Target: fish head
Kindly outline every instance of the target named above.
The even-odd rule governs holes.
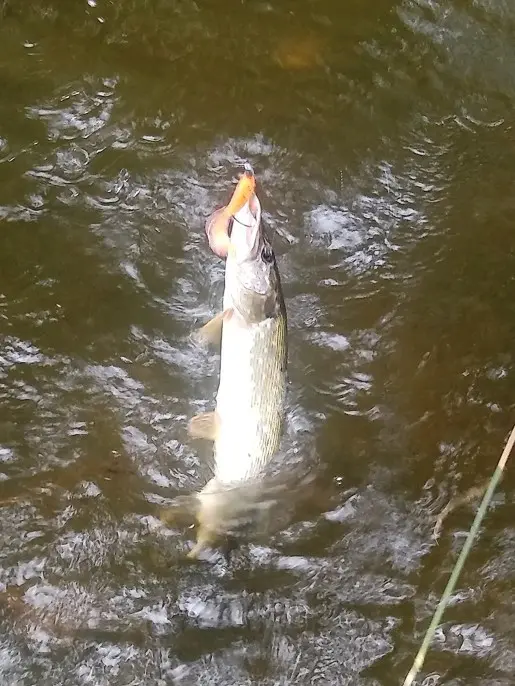
[[[251,321],[260,320],[270,315],[270,308],[276,304],[279,287],[279,280],[273,248],[263,228],[261,218],[261,205],[257,195],[253,194],[249,200],[239,211],[234,214],[230,234],[230,247],[227,260],[226,282],[229,286],[233,302],[242,315]]]

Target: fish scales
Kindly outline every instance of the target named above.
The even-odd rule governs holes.
[[[223,311],[200,330],[209,341],[221,335],[220,377],[214,412],[196,417],[190,422],[191,434],[214,441],[214,476],[197,495],[197,542],[188,555],[193,558],[223,535],[231,530],[248,501],[259,499],[260,476],[279,448],[283,428],[287,357],[287,319],[279,272],[271,245],[261,225],[261,205],[254,192],[255,182],[253,172],[247,168],[228,206],[216,211],[205,225],[212,251],[226,260]]]
[[[219,434],[215,443],[215,475],[220,483],[229,484],[257,476],[277,451],[281,436],[283,420],[283,409],[286,379],[286,318],[280,290],[277,295],[277,312],[260,322],[247,324],[242,317],[234,316],[223,324],[220,379],[216,408],[220,423]],[[224,300],[224,309],[233,305],[229,291]]]

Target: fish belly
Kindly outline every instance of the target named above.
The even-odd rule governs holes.
[[[277,344],[277,333],[278,319],[269,319],[249,326],[241,322],[238,317],[233,317],[223,325],[220,379],[216,405],[219,422],[219,429],[215,447],[215,476],[221,484],[235,484],[256,477],[277,450],[282,422],[282,409],[285,379],[281,369],[280,348]]]

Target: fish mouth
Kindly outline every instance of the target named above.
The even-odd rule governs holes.
[[[231,239],[234,222],[240,227],[238,231],[238,250],[242,255],[245,251],[244,236],[247,244],[246,253],[252,252],[252,248],[256,242],[259,231],[259,225],[261,214],[261,206],[255,194],[256,183],[253,169],[250,164],[246,163],[242,174],[228,204],[216,210],[206,219],[205,230],[211,250],[220,258],[225,259],[230,251],[234,258],[236,251],[236,245],[232,245]]]
[[[261,227],[261,204],[255,192],[245,204],[242,208],[237,211],[233,216],[233,221],[230,230],[230,239],[235,251],[235,255],[238,262],[255,259],[258,254],[262,236]]]

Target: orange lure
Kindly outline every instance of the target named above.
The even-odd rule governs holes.
[[[211,250],[218,256],[223,259],[227,257],[230,243],[229,230],[229,225],[232,217],[236,213],[248,202],[254,193],[256,184],[254,174],[251,167],[247,164],[244,172],[239,181],[228,205],[215,211],[206,221],[205,229]]]

